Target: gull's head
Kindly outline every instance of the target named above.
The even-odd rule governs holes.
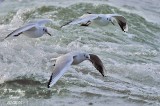
[[[85,60],[90,60],[90,55],[86,53],[83,53],[83,56]]]
[[[48,32],[47,28],[44,27],[43,30],[43,32],[51,36],[52,35]]]
[[[86,53],[82,52],[73,52],[73,63],[71,64],[75,64],[73,65],[78,64],[86,60],[90,60],[90,55]]]

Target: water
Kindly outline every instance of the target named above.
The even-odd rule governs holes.
[[[99,1],[93,0],[88,0],[84,2],[81,0],[77,1],[71,0],[68,1],[64,0],[39,0],[35,1],[27,0],[4,0],[0,1],[0,29],[1,31],[0,38],[4,37],[12,31],[27,22],[34,19],[41,18],[49,18],[53,20],[54,24],[48,24],[47,26],[52,34],[52,37],[46,35],[40,38],[32,39],[22,35],[14,39],[10,39],[0,42],[0,101],[2,106],[12,105],[25,106],[45,106],[43,105],[52,106],[85,106],[89,105],[98,106],[147,106],[156,106],[160,105],[160,39],[159,6],[160,6],[158,0],[144,0],[142,1],[134,0],[118,2],[118,0],[111,1],[103,0]],[[72,66],[66,74],[59,80],[55,86],[50,89],[47,88],[47,83],[53,69],[53,63],[50,59],[74,50],[84,51],[98,55],[102,60],[106,69],[107,77],[103,78],[97,70],[92,66],[90,62],[86,61],[76,66]],[[111,23],[108,27],[99,27],[94,25],[89,27],[72,26],[61,29],[58,27],[70,20],[78,17],[87,12],[98,13],[116,13],[124,15],[127,19],[129,26],[129,32],[127,33],[122,32],[119,26],[114,27]]]

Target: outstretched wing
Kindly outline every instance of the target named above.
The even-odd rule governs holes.
[[[6,36],[4,39],[8,38],[10,36],[15,36],[13,37],[18,36],[21,34],[25,31],[29,30],[36,27],[36,25],[32,23],[33,24],[28,24],[15,30]]]
[[[107,14],[109,15],[114,18],[115,18],[119,25],[122,30],[122,31],[127,32],[128,30],[128,26],[126,18],[121,15],[115,14]]]
[[[85,14],[83,15],[77,19],[74,20],[66,23],[67,24],[62,25],[61,28],[64,26],[69,25],[82,24],[84,24],[90,22],[95,19],[99,17],[97,14]]]
[[[67,56],[63,56],[65,57],[58,58],[56,61],[55,67],[53,72],[49,80],[47,87],[49,88],[55,84],[63,75],[69,68],[71,65],[73,61],[73,58]]]
[[[102,62],[98,56],[93,54],[89,54],[90,56],[90,60],[94,66],[102,75],[102,76],[106,76],[104,74],[105,69]]]
[[[43,25],[47,23],[52,23],[52,20],[50,19],[38,19],[36,20],[28,22],[31,23],[35,23],[33,24]]]

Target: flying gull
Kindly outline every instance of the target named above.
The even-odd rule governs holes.
[[[69,68],[72,65],[76,65],[84,61],[84,60],[88,60],[91,61],[95,68],[100,72],[102,76],[105,76],[104,73],[105,68],[104,67],[102,62],[98,56],[93,54],[90,54],[82,52],[70,52],[57,58],[56,59],[55,67],[54,68],[53,72],[50,77],[48,84],[48,88],[49,88],[55,84],[63,75]]]
[[[97,24],[101,26],[105,26],[109,24],[109,23],[113,23],[111,24],[115,25],[114,22],[114,20],[116,20],[120,27],[122,31],[126,32],[128,31],[128,27],[126,18],[121,15],[117,14],[95,14],[87,13],[89,14],[85,14],[80,17],[79,18],[69,22],[61,26],[61,28],[64,26],[68,25],[72,25],[79,24],[82,26],[88,26],[92,23],[93,23]]]
[[[45,35],[45,33],[51,36],[51,35],[48,31],[46,27],[43,25],[50,22],[53,22],[49,19],[41,19],[39,20],[30,22],[23,26],[15,30],[9,34],[3,39],[5,39],[11,36],[16,37],[23,33],[25,35],[31,38],[37,38],[43,36],[44,33]]]

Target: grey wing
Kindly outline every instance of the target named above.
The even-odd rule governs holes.
[[[50,19],[40,19],[32,21],[28,22],[31,23],[32,23],[40,25],[40,26],[47,23],[52,23],[52,20]]]
[[[49,88],[55,84],[63,75],[69,68],[71,65],[73,61],[73,58],[70,58],[66,57],[60,60],[57,60],[55,66],[54,70],[49,80],[47,87]]]
[[[102,75],[102,76],[106,76],[104,74],[105,69],[102,62],[98,56],[93,54],[89,54],[90,56],[90,60],[94,66]]]
[[[99,17],[97,14],[84,14],[84,15],[75,20],[67,22],[67,23],[61,26],[61,28],[64,26],[69,25],[82,24],[84,24],[90,22],[95,19]]]
[[[24,32],[33,28],[37,26],[34,24],[29,24],[27,25],[26,25],[15,30],[6,36],[4,39],[8,38],[10,36],[18,36]]]
[[[115,14],[110,14],[111,17],[115,18],[119,25],[122,30],[122,31],[127,32],[128,30],[128,26],[126,18],[121,15]]]

